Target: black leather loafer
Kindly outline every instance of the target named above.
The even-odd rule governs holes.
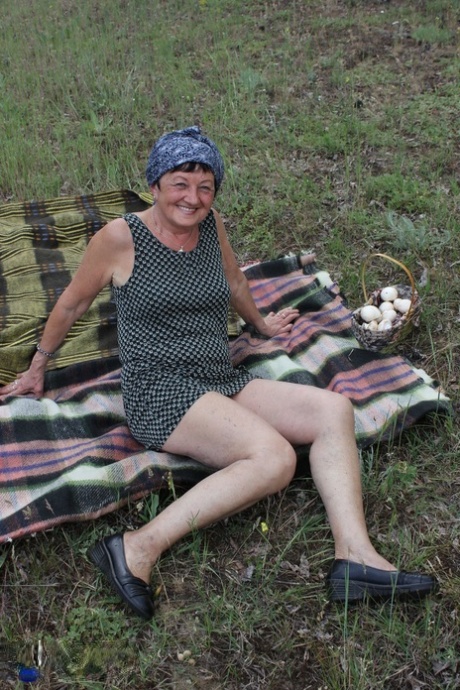
[[[129,569],[126,562],[123,539],[123,535],[119,534],[106,537],[95,545],[89,552],[89,556],[93,562],[106,576],[113,588],[135,613],[146,620],[150,620],[154,614],[153,593],[150,587],[141,579],[134,576]]]
[[[403,571],[387,571],[342,559],[333,560],[332,565],[326,579],[331,601],[358,601],[367,598],[376,600],[400,598],[421,598],[438,589],[438,583],[433,577],[418,573],[411,573]]]

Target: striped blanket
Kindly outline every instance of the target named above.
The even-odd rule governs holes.
[[[209,470],[189,458],[145,450],[132,438],[126,426],[121,396],[113,305],[109,292],[100,296],[82,322],[75,325],[47,375],[45,397],[40,400],[10,397],[0,408],[0,543],[66,522],[92,519],[168,485],[188,486],[204,477]],[[361,447],[398,436],[400,432],[427,414],[449,412],[449,402],[428,375],[401,357],[372,353],[360,348],[351,331],[350,313],[328,273],[311,264],[301,268],[298,256],[253,265],[245,271],[256,302],[263,313],[292,304],[301,312],[290,334],[268,340],[247,328],[230,342],[234,363],[243,363],[259,376],[328,388],[345,394],[354,403],[357,441]],[[109,219],[126,212],[144,208],[150,201],[131,192],[115,192],[107,194],[54,200],[48,202],[0,206],[0,382],[7,382],[27,366],[47,313],[67,283],[89,238]]]

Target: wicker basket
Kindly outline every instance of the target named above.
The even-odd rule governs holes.
[[[379,307],[382,301],[380,294],[382,288],[375,290],[368,295],[366,284],[366,272],[371,260],[377,257],[382,258],[396,265],[405,272],[409,280],[410,285],[398,284],[393,285],[398,291],[399,297],[411,300],[409,310],[395,321],[390,329],[382,331],[371,331],[363,325],[363,321],[360,315],[362,306],[353,312],[351,321],[353,333],[360,344],[365,348],[372,351],[381,351],[388,352],[395,348],[408,336],[414,325],[418,325],[421,308],[421,299],[415,287],[415,282],[411,272],[403,263],[385,254],[376,253],[369,256],[363,263],[361,267],[361,281],[366,305],[373,305]]]

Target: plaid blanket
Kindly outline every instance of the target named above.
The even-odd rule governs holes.
[[[0,408],[0,543],[66,522],[92,519],[168,485],[188,486],[204,477],[210,471],[189,458],[145,450],[132,438],[126,426],[120,389],[120,376],[113,307],[109,293],[98,298],[83,321],[74,326],[47,376],[45,398],[38,400],[11,397]],[[289,257],[249,267],[246,272],[256,302],[263,313],[292,304],[301,312],[290,334],[268,340],[248,329],[230,342],[234,363],[243,363],[260,376],[329,388],[347,395],[354,403],[357,441],[361,447],[394,437],[425,414],[450,412],[449,402],[425,371],[415,368],[402,357],[371,353],[360,348],[351,331],[350,312],[328,274],[312,264],[301,269],[298,257]],[[27,366],[49,310],[67,283],[89,238],[108,220],[125,212],[143,209],[151,200],[128,191],[0,207],[0,380],[6,382]]]

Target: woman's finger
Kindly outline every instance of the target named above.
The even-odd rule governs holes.
[[[12,394],[15,394],[17,388],[18,382],[17,380],[14,381],[0,388],[0,395],[5,396]]]
[[[298,316],[298,310],[292,309],[285,309],[278,312],[278,316],[282,318],[283,319],[292,319]]]

